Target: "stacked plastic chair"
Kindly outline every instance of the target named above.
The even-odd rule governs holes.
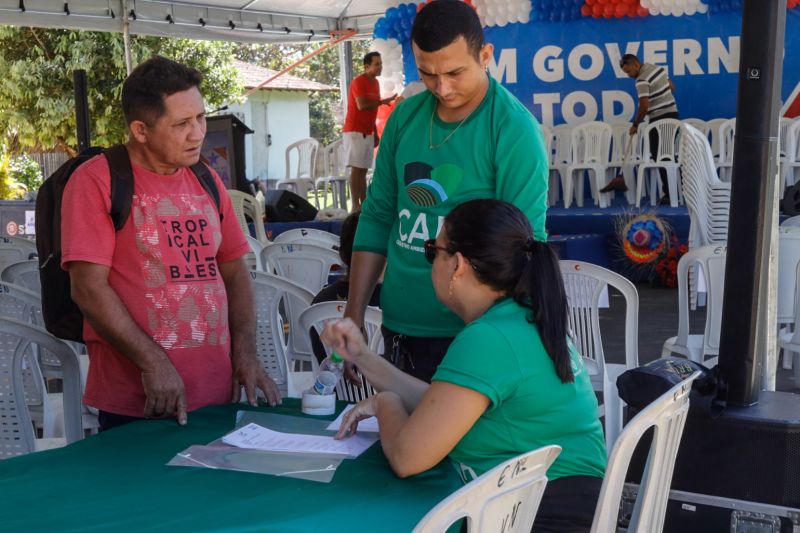
[[[290,190],[302,197],[306,198],[309,192],[313,192],[315,205],[320,208],[315,186],[315,173],[319,148],[319,142],[312,138],[306,138],[289,145],[285,152],[285,160],[286,178],[276,183],[276,188]],[[296,163],[292,164],[295,159]]]
[[[602,122],[593,121],[581,124],[572,130],[571,139],[572,161],[566,168],[567,179],[573,184],[576,202],[579,207],[583,207],[584,176],[589,173],[590,186],[595,203],[601,208],[608,207],[610,194],[606,193],[601,193],[600,190],[608,180],[610,151],[611,146],[612,130],[611,126]]]
[[[689,244],[690,248],[717,243],[727,243],[728,225],[730,202],[730,182],[722,182],[715,172],[712,153],[707,137],[690,125],[684,124],[681,128],[680,153],[683,192],[690,216],[690,227]]]
[[[724,118],[717,118],[707,121],[706,123],[708,130],[707,136],[710,143],[715,165],[719,162],[720,152],[720,126],[728,120]]]
[[[609,164],[609,170],[619,169],[624,178],[628,190],[624,195],[631,206],[636,202],[635,194],[636,186],[636,168],[641,161],[641,142],[638,132],[631,136],[629,132],[631,125],[630,123],[618,123],[612,125],[612,130],[611,153]]]
[[[551,177],[559,176],[561,183],[562,195],[564,202],[564,207],[569,207],[572,201],[572,181],[568,179],[566,168],[572,162],[571,137],[571,132],[573,127],[567,124],[561,124],[553,127],[551,131],[553,146],[552,145],[553,156],[550,166]]]
[[[341,138],[324,147],[323,152],[323,171],[322,176],[315,179],[315,189],[317,192],[321,189],[323,192],[323,200],[318,207],[324,208],[328,207],[327,201],[328,197],[327,193],[329,186],[331,191],[331,202],[332,207],[347,211],[347,192],[348,180],[344,146]]]
[[[800,167],[800,119],[796,118],[787,122],[784,131],[783,122],[781,129],[781,141],[780,139],[781,150],[779,162],[780,166],[780,192],[782,198],[787,187],[795,184],[797,181],[796,177],[797,171]]]
[[[725,121],[720,125],[718,134],[719,144],[719,156],[716,164],[720,179],[723,181],[730,182],[732,175],[733,159],[735,135],[736,119],[734,118]]]

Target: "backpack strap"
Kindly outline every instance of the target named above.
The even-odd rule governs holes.
[[[116,231],[121,230],[130,214],[134,185],[133,171],[127,149],[124,145],[118,144],[104,150],[104,154],[108,162],[110,171],[111,205],[110,215]]]
[[[220,194],[216,182],[207,165],[200,161],[190,167],[190,168],[195,175],[202,186],[213,200],[219,214],[220,221],[224,220],[220,209],[221,205],[220,198]]]

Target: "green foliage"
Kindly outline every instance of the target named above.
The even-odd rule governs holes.
[[[11,160],[10,156],[8,154],[0,155],[0,200],[14,200],[23,198],[27,191],[25,186],[15,181],[10,172]]]
[[[87,71],[92,144],[107,145],[123,141],[128,135],[119,103],[122,83],[126,75],[122,34],[110,33],[0,26],[0,109],[0,137],[16,152],[27,149],[68,149],[76,145],[75,108],[72,82],[73,70],[82,69]],[[224,42],[132,36],[131,49],[134,65],[157,53],[190,65],[204,73],[205,79],[202,89],[210,110],[242,92],[232,61],[234,44]]]
[[[43,177],[41,167],[37,162],[26,155],[11,159],[8,171],[13,180],[22,184],[29,190],[37,190],[43,181]]]
[[[311,92],[309,104],[310,135],[324,144],[328,144],[341,136],[341,105],[339,92]],[[275,70],[282,70],[306,55],[320,48],[323,44],[315,43],[304,45],[282,45],[241,44],[236,47],[235,56],[241,60]],[[311,58],[291,71],[291,75],[329,85],[338,88],[340,75],[338,47],[333,47]],[[369,40],[352,41],[354,75],[358,75],[362,70],[362,58],[368,52]]]

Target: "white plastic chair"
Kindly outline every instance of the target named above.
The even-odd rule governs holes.
[[[608,207],[609,193],[600,193],[600,190],[608,180],[609,161],[611,145],[612,129],[608,124],[594,121],[581,124],[572,131],[571,139],[572,155],[571,162],[566,169],[567,178],[573,182],[573,188],[576,202],[579,207],[583,207],[584,175],[589,173],[590,186],[595,203],[601,208]]]
[[[291,334],[287,337],[284,332],[284,319],[281,313],[281,302],[292,334],[299,323],[297,319],[302,311],[310,305],[314,295],[306,289],[286,279],[262,272],[250,271],[256,312],[256,343],[258,356],[266,371],[279,387],[282,395],[290,397],[301,397],[302,391],[310,386],[309,376],[294,372],[290,364],[294,348]]]
[[[713,366],[719,353],[719,344],[725,272],[726,245],[707,245],[689,251],[679,259],[677,272],[679,293],[679,321],[677,335],[666,340],[662,350],[662,358],[677,353],[698,363]],[[708,289],[705,326],[703,334],[691,334],[689,324],[689,269],[693,266],[701,268]]]
[[[797,216],[790,217],[784,220],[780,225],[780,227],[800,227],[800,215],[795,215]]]
[[[0,274],[0,280],[22,287],[38,294],[41,294],[41,283],[39,273],[39,265],[38,260],[28,260],[10,264],[5,267]]]
[[[626,186],[629,188],[625,193],[626,199],[630,205],[634,205],[636,200],[635,198],[636,180],[635,170],[641,160],[641,145],[638,132],[632,136],[629,134],[631,123],[618,123],[612,125],[611,157],[609,163],[609,170],[619,169],[624,178]],[[610,173],[609,178],[614,177]]]
[[[795,324],[795,311],[796,275],[797,267],[800,262],[800,227],[781,225],[778,231],[779,238],[777,264],[778,264],[777,317],[778,326]]]
[[[701,119],[693,118],[689,118],[687,119],[683,119],[682,122],[691,126],[707,137],[709,133],[710,129],[709,124],[705,121]]]
[[[690,225],[689,244],[690,248],[716,243],[726,244],[730,203],[730,182],[723,182],[718,178],[714,168],[713,157],[707,137],[691,126],[684,124],[681,128],[680,151],[680,162],[682,177],[682,188],[684,197],[690,216]]]
[[[560,190],[559,175],[556,171],[552,170],[555,155],[554,150],[556,141],[555,136],[552,130],[544,125],[540,125],[549,170],[548,174],[548,206],[552,206],[558,201],[560,194]]]
[[[424,516],[414,529],[412,533],[442,533],[457,521],[466,518],[468,532],[479,532],[530,533],[547,483],[546,471],[561,452],[561,446],[550,445],[518,456],[495,467],[458,490],[441,502]]]
[[[717,164],[717,169],[721,180],[727,182],[731,181],[732,174],[735,134],[736,118],[724,121],[719,127],[719,132],[718,136],[719,142],[719,156]]]
[[[57,339],[41,328],[11,318],[0,318],[0,414],[0,458],[6,458],[65,445],[82,439],[80,370],[76,354],[67,344]],[[63,411],[64,438],[51,438],[37,439],[28,409],[24,402],[18,400],[26,398],[24,371],[25,366],[30,364],[34,346],[58,359],[64,376],[62,393]]]
[[[314,294],[318,293],[327,284],[330,273],[334,266],[343,267],[339,254],[331,249],[312,244],[275,242],[265,247],[261,253],[262,264],[267,272],[273,272],[302,286]]]
[[[781,145],[783,150],[780,159],[780,192],[782,198],[787,187],[793,185],[797,182],[796,178],[797,170],[800,169],[800,119],[796,118],[786,124],[785,132],[782,131]]]
[[[635,449],[641,438],[651,427],[653,438],[627,531],[645,533],[662,531],[674,466],[689,407],[689,398],[692,382],[699,376],[698,371],[669,390],[636,415],[625,427],[611,452],[592,524],[591,533],[607,533],[616,532],[621,498],[629,465]]]
[[[264,271],[261,261],[261,252],[264,247],[264,243],[249,235],[245,235],[251,251],[246,254],[245,259],[249,270]]]
[[[249,223],[252,223],[255,229],[257,239],[263,243],[267,243],[268,241],[264,227],[264,213],[260,202],[252,195],[236,190],[227,190],[231,199],[234,211],[245,236],[250,236]]]
[[[720,154],[720,141],[719,134],[721,125],[729,119],[717,118],[706,122],[708,129],[708,137],[710,144],[715,164],[718,163]]]
[[[572,340],[583,357],[595,391],[602,391],[603,399],[600,415],[605,417],[605,433],[607,448],[610,449],[622,429],[622,413],[623,403],[617,394],[616,379],[623,371],[638,366],[638,294],[634,285],[628,280],[620,275],[599,266],[579,261],[561,260],[560,265],[569,306],[568,323]],[[608,284],[623,294],[626,306],[625,319],[625,364],[610,364],[605,361],[599,321],[599,310],[601,297],[606,294]]]
[[[314,183],[319,145],[318,140],[311,138],[306,138],[291,144],[285,150],[285,166],[286,172],[285,179],[281,180],[276,184],[276,188],[291,190],[303,198],[307,198],[309,192],[313,192],[315,206],[319,209],[319,202]]]
[[[36,258],[38,254],[35,242],[24,238],[16,237],[0,237],[0,270],[11,264]]]
[[[661,191],[660,173],[658,169],[666,170],[671,207],[677,207],[679,203],[678,176],[677,142],[681,121],[676,119],[663,119],[649,125],[642,134],[643,142],[643,162],[638,166],[636,201],[636,207],[640,206],[644,183],[646,178],[650,177],[650,197],[651,205],[655,205],[658,192]],[[659,144],[655,153],[655,159],[651,159],[650,134],[654,130],[658,131]]]
[[[323,174],[315,180],[315,190],[319,191],[321,189],[323,192],[323,202],[317,207],[328,208],[327,197],[327,193],[329,186],[331,193],[331,207],[340,209],[347,210],[347,200],[348,180],[343,142],[340,138],[323,148]]]
[[[346,302],[340,301],[331,301],[314,304],[303,311],[299,317],[299,324],[304,332],[315,331],[320,336],[327,321],[343,317]],[[376,353],[382,353],[383,339],[381,331],[382,313],[380,309],[367,306],[364,318],[364,325],[370,350]],[[374,389],[362,375],[361,377],[361,386],[356,386],[345,378],[341,379],[336,388],[337,399],[355,403],[374,394]],[[316,373],[318,366],[317,358],[312,356],[312,371]],[[331,350],[325,345],[326,355],[330,355]]]
[[[571,139],[573,127],[567,124],[561,124],[551,128],[553,157],[550,166],[550,186],[557,188],[558,184],[556,177],[560,178],[563,199],[565,208],[570,206],[573,196],[572,181],[568,179],[566,168],[571,162],[572,158]]]
[[[338,250],[340,243],[340,236],[326,231],[313,228],[294,228],[281,233],[274,238],[273,243],[310,244],[334,250]]]

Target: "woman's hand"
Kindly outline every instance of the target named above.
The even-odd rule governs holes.
[[[378,406],[378,397],[381,393],[369,397],[359,402],[356,406],[346,413],[343,419],[339,430],[334,438],[341,439],[354,435],[358,426],[358,422],[365,419],[376,415]]]
[[[329,346],[341,356],[345,360],[357,364],[359,359],[368,352],[368,348],[365,342],[361,331],[355,323],[349,318],[332,320],[327,323],[320,337],[323,343]]]

